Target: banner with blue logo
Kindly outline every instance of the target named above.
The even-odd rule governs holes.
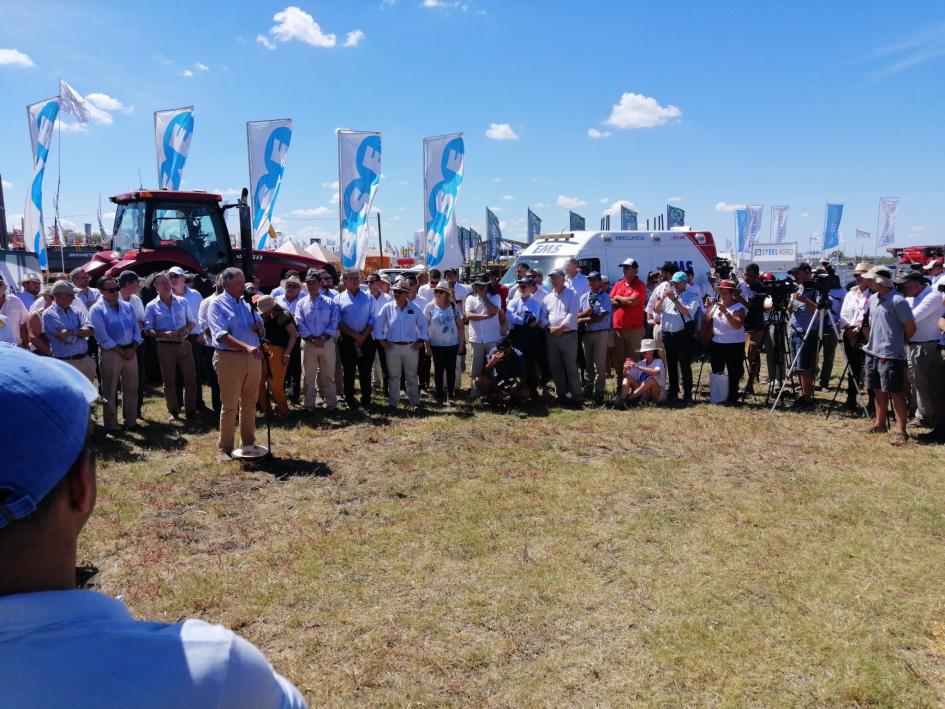
[[[620,213],[621,221],[621,231],[634,231],[638,230],[638,213],[625,206],[622,205]]]
[[[339,195],[341,258],[342,267],[346,270],[360,270],[364,268],[368,248],[368,216],[379,184],[381,172],[381,135],[377,132],[361,132],[338,130],[339,167]]]
[[[747,209],[743,208],[739,208],[734,211],[735,218],[738,253],[744,253],[746,250],[746,239],[747,213]]]
[[[842,217],[843,209],[844,204],[826,203],[825,218],[822,247],[824,253],[839,246],[839,229]]]
[[[774,231],[774,243],[781,243],[785,241],[789,206],[772,206],[771,211],[772,227]]]
[[[159,189],[180,190],[182,174],[187,158],[194,127],[194,106],[154,112],[154,117]]]
[[[764,209],[764,205],[746,205],[747,214],[746,219],[747,251],[751,251],[758,239],[762,225]]]
[[[685,225],[685,212],[683,209],[667,204],[667,228],[670,229],[674,227],[683,226]]]
[[[572,231],[582,231],[586,229],[586,225],[585,218],[570,210],[569,215],[569,229]]]
[[[423,142],[424,154],[424,219],[426,250],[426,266],[442,269],[460,267],[463,263],[463,255],[459,245],[455,217],[455,207],[463,179],[465,150],[462,133],[425,138]]]
[[[247,122],[247,136],[254,249],[261,250],[266,248],[269,237],[269,230],[277,197],[282,183],[286,158],[292,135],[292,119],[287,119]]]
[[[498,260],[500,254],[502,237],[499,221],[496,215],[487,207],[486,212],[487,230],[486,251],[485,260],[491,264]]]
[[[31,187],[26,197],[24,212],[24,243],[26,250],[36,253],[41,270],[48,270],[48,262],[44,224],[43,219],[42,188],[45,168],[47,163],[54,129],[61,107],[59,96],[29,105],[27,109],[34,165]]]
[[[541,219],[528,207],[527,214],[527,243],[532,244],[535,238],[541,234]]]

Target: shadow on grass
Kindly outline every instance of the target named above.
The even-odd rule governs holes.
[[[296,477],[326,477],[331,476],[333,472],[326,462],[318,461],[310,461],[293,458],[282,458],[277,455],[256,463],[242,463],[242,467],[246,470],[264,472],[271,475],[277,480],[286,480]]]

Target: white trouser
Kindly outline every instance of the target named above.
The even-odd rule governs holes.
[[[400,383],[402,373],[405,381],[405,387],[410,405],[417,407],[420,403],[420,396],[418,374],[419,351],[413,345],[391,344],[386,351],[386,357],[388,372],[389,394],[389,402],[392,407],[396,407],[399,403],[400,397]]]

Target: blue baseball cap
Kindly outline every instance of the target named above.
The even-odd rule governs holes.
[[[0,440],[4,441],[4,459],[0,471],[0,491],[9,492],[5,497],[0,497],[0,528],[29,515],[64,476],[75,462],[86,443],[89,425],[90,405],[98,399],[98,391],[81,372],[63,362],[33,354],[21,348],[1,348],[0,356]]]
[[[683,283],[688,281],[688,275],[683,271],[676,271],[671,278],[671,282],[676,283]]]

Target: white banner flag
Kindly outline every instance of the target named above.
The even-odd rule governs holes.
[[[464,263],[455,222],[455,206],[463,178],[464,166],[464,138],[460,133],[424,139],[424,224],[427,267],[446,268],[458,268]]]
[[[359,132],[339,130],[338,135],[339,165],[339,201],[341,236],[341,255],[342,267],[347,270],[363,270],[367,255],[368,217],[379,183],[381,171],[381,134],[377,132]]]
[[[285,162],[292,135],[292,119],[282,119],[278,120],[247,122],[247,138],[252,211],[253,237],[254,249],[261,250],[266,248],[274,209],[283,178]]]
[[[43,214],[42,184],[55,124],[61,107],[59,96],[27,106],[28,117],[34,164],[32,183],[26,197],[24,212],[24,242],[26,250],[36,253],[41,269],[48,270],[48,262]]]
[[[180,190],[181,174],[187,159],[194,126],[194,106],[154,112],[154,119],[159,189]]]
[[[895,235],[895,226],[898,210],[899,198],[881,198],[880,205],[879,247],[894,243]]]
[[[862,229],[856,229],[856,239],[870,239],[870,232]]]
[[[92,113],[92,109],[85,99],[67,83],[60,79],[60,96],[61,110],[74,116],[82,123],[87,122],[91,117]]]
[[[789,206],[771,206],[772,216],[772,224],[774,231],[774,243],[781,243],[785,241]]]
[[[747,210],[746,221],[747,245],[749,252],[756,242],[761,228],[763,217],[764,205],[746,205],[745,209]]]

